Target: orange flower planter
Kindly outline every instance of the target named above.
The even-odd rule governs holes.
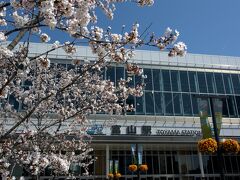
[[[120,173],[116,173],[115,176],[118,180],[121,176],[121,174]]]
[[[232,139],[229,139],[225,140],[225,141],[221,143],[222,148],[225,153],[238,153],[240,149],[238,142],[238,141]]]
[[[133,164],[132,164],[130,165],[129,165],[128,169],[133,172],[137,171],[137,165]]]
[[[198,148],[200,152],[209,153],[215,153],[217,150],[217,144],[216,140],[212,139],[213,138],[209,138],[207,139],[203,139],[198,142]]]
[[[139,168],[140,171],[144,171],[144,172],[148,170],[148,167],[145,163],[144,165],[140,165]]]
[[[114,176],[112,173],[109,173],[108,176],[108,178],[112,179]]]

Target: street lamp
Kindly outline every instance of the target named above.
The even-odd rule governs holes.
[[[212,118],[214,133],[215,139],[217,143],[218,146],[217,151],[217,156],[219,164],[218,164],[220,171],[220,179],[223,180],[224,180],[224,172],[223,163],[222,165],[223,160],[222,151],[220,147],[220,142],[218,132],[221,132],[217,130],[219,129],[218,128],[217,126],[215,112],[213,100],[216,99],[224,99],[228,97],[226,96],[210,95],[204,95],[194,94],[193,96],[197,98],[209,99],[210,101],[210,107]]]

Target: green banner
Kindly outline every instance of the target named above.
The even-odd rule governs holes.
[[[141,165],[142,163],[143,150],[143,146],[140,144],[138,144],[138,164]]]
[[[110,160],[109,163],[109,173],[112,174],[113,172],[113,160]]]
[[[214,106],[215,114],[217,129],[218,135],[219,137],[221,129],[222,123],[222,107],[223,103],[222,100],[218,99],[214,99]]]
[[[119,161],[117,160],[116,159],[114,163],[115,167],[115,174],[117,174],[119,170]]]
[[[199,108],[199,112],[201,127],[203,139],[207,138],[211,138],[212,137],[212,133],[210,124],[208,120],[208,100],[206,99],[199,98],[198,101]]]
[[[132,163],[135,164],[137,164],[136,155],[135,150],[136,152],[136,144],[131,144],[132,160]]]

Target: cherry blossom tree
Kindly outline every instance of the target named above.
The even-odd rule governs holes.
[[[0,107],[1,111],[0,132],[0,173],[6,176],[11,176],[11,169],[17,164],[21,166],[32,175],[38,175],[47,167],[51,168],[55,175],[62,174],[71,174],[69,167],[72,162],[77,163],[86,170],[86,176],[88,172],[88,166],[95,160],[91,155],[92,149],[89,145],[91,138],[86,132],[88,123],[87,118],[89,114],[101,112],[120,115],[127,111],[135,108],[131,105],[126,105],[125,101],[129,95],[141,96],[144,84],[140,82],[135,88],[128,86],[132,78],[122,79],[116,85],[109,80],[104,80],[102,76],[102,70],[112,63],[123,64],[126,68],[128,73],[133,75],[142,76],[143,71],[138,65],[128,62],[134,55],[134,50],[142,46],[152,46],[162,50],[169,50],[169,56],[183,56],[186,52],[186,45],[181,42],[175,43],[179,35],[178,31],[167,28],[165,33],[161,36],[151,35],[142,39],[138,32],[139,26],[136,22],[128,31],[124,29],[121,34],[113,33],[110,28],[104,30],[96,25],[98,20],[95,11],[100,8],[109,19],[113,19],[116,3],[135,3],[140,7],[153,5],[154,0],[138,0],[134,1],[120,0],[13,0],[0,2]],[[48,56],[50,52],[61,48],[70,56],[77,54],[76,45],[87,42],[93,53],[97,55],[94,63],[82,62],[81,59],[72,59],[73,68],[69,70],[64,69],[56,64],[51,64],[51,60]],[[51,49],[34,56],[29,56],[29,45],[37,35],[41,43],[54,42]],[[71,35],[68,42],[61,43],[57,39],[53,40],[47,33],[43,32],[47,28],[53,31],[60,31],[64,34]],[[15,103],[9,102],[10,97],[15,99]],[[15,108],[16,101],[21,108]]]

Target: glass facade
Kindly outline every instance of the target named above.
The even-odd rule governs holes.
[[[148,149],[143,151],[143,155],[142,159],[143,163],[148,165],[148,172],[140,172],[140,177],[144,180],[148,179],[155,180],[165,180],[169,178],[176,180],[194,180],[201,179],[201,171],[198,152],[189,148],[186,150],[170,150]],[[119,163],[119,172],[123,175],[123,179],[130,180],[136,180],[136,172],[129,171],[128,166],[133,163],[132,154],[130,150],[118,148],[118,150],[114,149],[109,151],[109,160],[118,161]],[[234,180],[239,179],[240,169],[240,156],[232,154],[230,155],[224,155],[222,164],[224,168],[225,172],[225,179]],[[203,154],[202,156],[204,175],[205,173],[205,180],[220,180],[219,173],[220,173],[216,154],[211,155]],[[106,171],[104,169],[101,171],[95,171],[98,169],[98,165],[95,161],[94,169],[96,175],[105,175]],[[101,161],[105,162],[105,158],[103,154],[100,157]]]
[[[102,72],[103,79],[108,79],[115,83],[116,87],[121,78],[131,77],[132,81],[129,83],[129,87],[133,87],[140,83],[144,82],[145,86],[144,92],[142,97],[136,97],[130,96],[126,102],[128,104],[133,104],[136,110],[133,112],[126,112],[130,115],[146,115],[169,116],[198,116],[198,107],[197,99],[193,94],[226,95],[229,97],[223,100],[223,117],[233,117],[235,118],[240,117],[240,74],[230,73],[210,72],[170,69],[164,69],[160,66],[158,69],[148,68],[143,68],[144,74],[147,78],[142,79],[140,76],[130,76],[124,67],[116,66],[110,66],[106,68]],[[9,95],[9,102],[13,105],[15,109],[20,110],[25,108],[20,103],[15,100],[15,97]],[[65,69],[73,68],[68,64],[59,64],[58,66]],[[26,89],[31,82],[25,81],[24,85]]]
[[[230,73],[210,72],[187,70],[163,69],[159,68],[160,69],[144,68],[144,73],[147,77],[144,81],[145,85],[144,94],[142,97],[129,97],[126,103],[133,104],[136,108],[136,112],[130,112],[127,114],[146,115],[153,115],[176,116],[198,116],[198,111],[197,100],[194,96],[194,94],[225,95],[228,97],[222,101],[224,101],[223,106],[223,117],[240,117],[240,79],[239,74]],[[117,67],[111,66],[106,71],[106,79],[109,79],[117,83],[120,78],[126,77],[129,75],[123,69],[123,67]],[[141,82],[141,78],[137,76],[131,76],[133,79],[129,86],[133,87]]]

